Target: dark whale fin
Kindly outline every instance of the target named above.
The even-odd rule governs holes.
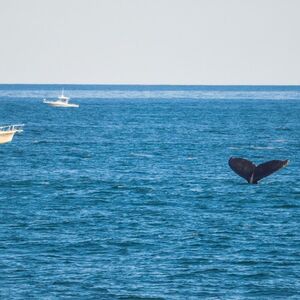
[[[273,160],[266,162],[259,165],[255,168],[253,179],[253,183],[256,183],[263,178],[268,176],[282,168],[288,165],[289,160]]]
[[[256,184],[260,180],[263,178],[268,176],[275,172],[284,167],[288,164],[289,160],[274,160],[263,163],[257,166],[250,161],[242,158],[230,158],[228,163],[232,170],[240,176],[247,180],[249,184],[250,183]]]
[[[251,178],[251,177],[256,167],[252,162],[246,159],[240,158],[235,158],[231,157],[228,163],[232,170],[240,176],[247,180],[249,183]]]

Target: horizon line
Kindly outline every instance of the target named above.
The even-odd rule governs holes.
[[[241,87],[246,86],[259,86],[263,87],[280,86],[284,87],[285,86],[293,86],[295,87],[300,86],[300,84],[174,84],[164,83],[160,84],[144,83],[146,84],[140,83],[0,83],[0,85],[86,85],[107,86],[213,86],[218,87],[218,86],[222,87],[239,86]]]

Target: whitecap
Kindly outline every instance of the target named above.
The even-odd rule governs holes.
[[[274,147],[270,146],[264,146],[266,147],[262,146],[251,146],[250,148],[254,149],[255,150],[271,150],[276,149]]]
[[[284,139],[277,139],[275,140],[273,141],[275,142],[280,143],[284,143],[287,141]]]

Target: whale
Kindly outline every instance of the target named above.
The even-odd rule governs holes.
[[[273,160],[265,162],[256,166],[254,163],[249,160],[242,158],[235,157],[231,157],[228,162],[231,169],[237,174],[246,180],[249,184],[256,184],[262,179],[287,166],[290,160]]]

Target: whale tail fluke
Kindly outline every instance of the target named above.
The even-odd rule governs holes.
[[[246,159],[240,158],[235,158],[231,157],[228,163],[232,170],[240,176],[247,180],[249,183],[251,178],[251,177],[256,167],[252,162]]]
[[[256,167],[254,174],[254,181],[258,182],[261,179],[270,175],[284,167],[287,166],[289,161],[287,160],[272,160],[261,164]]]
[[[261,164],[257,166],[250,161],[246,159],[241,158],[237,158],[231,157],[229,160],[229,165],[234,172],[248,181],[248,183],[256,184],[260,180],[272,174],[282,168],[288,165],[289,160],[272,160]]]

